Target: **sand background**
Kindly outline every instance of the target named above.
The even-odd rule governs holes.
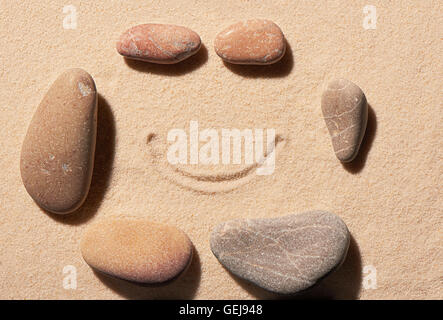
[[[346,222],[353,237],[348,257],[342,268],[310,294],[319,297],[376,299],[387,298],[443,298],[443,221],[442,178],[443,6],[441,1],[298,1],[294,0],[252,1],[76,1],[1,1],[0,96],[0,211],[0,299],[178,298],[215,299],[269,298],[273,296],[231,276],[216,260],[209,248],[209,233],[217,223],[234,218],[273,217],[322,208],[336,213]],[[23,187],[19,170],[20,147],[33,113],[51,84],[64,69],[82,67],[94,77],[99,93],[98,142],[93,180],[89,197],[78,212],[65,217],[46,214],[36,206]],[[286,141],[278,156],[274,175],[257,177],[229,193],[201,194],[173,184],[157,172],[149,160],[145,138],[151,133],[164,133],[173,128],[187,128],[190,120],[197,120],[201,128],[272,128],[285,133]],[[94,274],[81,258],[79,244],[82,232],[94,220],[109,216],[137,216],[177,225],[187,232],[195,245],[197,256],[186,276],[162,288],[143,288]],[[321,94],[327,82],[335,77],[344,77],[358,84],[365,91],[370,107],[368,128],[359,157],[350,165],[344,166],[335,158],[320,107]],[[128,63],[115,51],[115,41],[123,31],[134,25],[148,22],[173,23],[189,27],[200,34],[204,47],[196,56],[174,67]],[[231,23],[254,17],[271,19],[281,27],[289,44],[288,52],[280,63],[271,67],[228,67],[217,57],[212,46],[216,34]],[[376,30],[365,30],[362,26],[366,4],[376,5],[378,18]],[[78,286],[76,290],[64,290],[63,269],[67,264],[77,268]],[[76,30],[64,30],[64,5],[73,5],[77,8],[78,26]],[[377,289],[365,289],[363,268],[370,265],[377,269]]]

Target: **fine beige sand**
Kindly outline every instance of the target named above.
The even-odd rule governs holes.
[[[443,5],[441,1],[286,1],[215,1],[122,1],[102,2],[53,0],[41,4],[30,1],[1,2],[0,125],[1,140],[0,159],[0,299],[182,298],[211,299],[276,298],[270,294],[232,276],[219,264],[209,248],[210,231],[226,219],[274,217],[313,210],[324,210],[336,213],[345,221],[352,235],[348,258],[340,270],[303,297],[382,299],[443,299],[443,220],[442,179]],[[65,70],[74,67],[83,68],[93,76],[99,93],[98,134],[95,168],[89,195],[83,207],[70,216],[58,216],[41,211],[27,193],[21,181],[19,167],[21,146],[33,113],[53,81]],[[177,226],[187,233],[195,246],[196,255],[185,276],[161,288],[141,287],[95,274],[82,259],[79,246],[82,233],[91,221],[108,216],[136,216]],[[174,128],[188,129],[191,120],[198,121],[200,128],[274,128],[281,139],[276,148],[276,166],[273,175],[257,176],[253,165],[171,167],[153,154],[151,149],[164,150],[167,132]],[[320,107],[321,95],[328,82],[337,77],[347,78],[362,88],[370,104],[368,128],[358,158],[350,165],[342,165],[335,156]],[[120,35],[131,26],[143,23],[170,23],[186,26],[200,34],[204,46],[197,55],[176,66],[155,65],[126,61],[116,52],[115,43]],[[288,44],[286,56],[274,66],[226,66],[213,50],[213,40],[218,33],[232,23],[251,18],[264,18],[276,22],[285,34]],[[63,29],[63,8],[66,4],[76,6],[78,18],[77,30]],[[364,7],[368,4],[376,6],[378,19],[375,31],[363,29]],[[64,279],[74,269],[65,266],[75,266],[77,273],[77,289],[64,289]]]

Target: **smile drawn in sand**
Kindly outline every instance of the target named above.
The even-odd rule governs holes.
[[[277,152],[287,143],[281,134],[269,134],[268,130],[268,138],[266,142],[266,150],[263,150],[263,141],[259,139],[262,144],[261,151],[257,151],[257,147],[261,144],[254,141],[256,146],[255,159],[252,163],[246,163],[240,168],[232,168],[232,165],[227,165],[226,161],[222,161],[222,168],[213,164],[209,166],[205,165],[193,166],[190,168],[187,164],[187,156],[185,162],[169,161],[172,159],[168,155],[171,150],[167,150],[168,144],[162,141],[172,141],[165,137],[154,133],[150,133],[147,138],[147,143],[149,150],[150,160],[153,164],[156,171],[162,176],[171,182],[186,189],[207,194],[229,192],[251,181],[257,175],[269,175],[273,173],[275,168],[275,160]],[[247,147],[247,139],[245,139],[244,150],[253,150]],[[226,154],[226,149],[223,149],[226,145],[222,143],[222,154]],[[238,154],[234,148],[234,160]],[[240,163],[234,161],[234,165],[240,166]],[[201,153],[205,145],[199,148]],[[245,162],[248,157],[245,153]],[[190,161],[191,165],[197,163]],[[224,158],[218,153],[217,156]],[[193,149],[192,142],[190,148]],[[229,149],[231,149],[231,144],[229,144]],[[253,159],[250,155],[248,159]]]

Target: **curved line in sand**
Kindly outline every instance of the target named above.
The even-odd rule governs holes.
[[[229,192],[251,181],[256,176],[256,172],[271,154],[276,152],[283,147],[285,141],[280,134],[276,135],[274,144],[268,144],[265,155],[261,161],[248,165],[241,169],[229,172],[212,173],[192,172],[168,163],[164,152],[159,152],[155,148],[159,142],[156,134],[149,134],[147,142],[154,167],[159,174],[171,182],[179,186],[189,190],[207,194],[222,193]]]

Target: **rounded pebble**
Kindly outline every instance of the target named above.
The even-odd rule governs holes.
[[[173,64],[184,60],[197,53],[201,46],[201,40],[198,34],[186,27],[164,24],[145,24],[135,26],[123,33],[117,43],[117,51],[126,58],[160,64]]]
[[[331,81],[322,96],[321,106],[324,118],[331,137],[333,148],[338,159],[343,162],[351,162],[357,155],[366,130],[368,115],[368,107],[365,95],[361,89],[355,84],[350,81],[343,79]]]
[[[175,279],[187,268],[191,261],[193,253],[193,246],[187,235],[182,231],[174,227],[151,222],[143,219],[121,219],[113,218],[111,219],[104,219],[89,226],[82,237],[81,244],[81,250],[84,260],[94,269],[114,277],[133,282],[145,284],[159,284]]]
[[[281,294],[294,294],[309,288],[342,264],[346,256],[350,240],[349,232],[344,222],[334,214],[321,211],[313,211],[300,214],[295,214],[279,218],[263,219],[233,220],[218,225],[211,234],[210,246],[212,251],[222,265],[234,274],[259,286],[269,291]]]
[[[286,48],[286,44],[284,36],[280,28],[272,21],[255,19],[237,23],[230,26],[218,34],[214,43],[214,48],[217,54],[225,61],[234,64],[263,65],[272,64],[278,61],[284,56]]]
[[[28,129],[22,146],[20,166],[22,181],[28,193],[40,207],[52,213],[65,214],[74,211],[82,205],[88,193],[92,177],[97,127],[97,94],[94,81],[88,73],[81,69],[70,69],[62,74],[52,85],[35,112]]]

